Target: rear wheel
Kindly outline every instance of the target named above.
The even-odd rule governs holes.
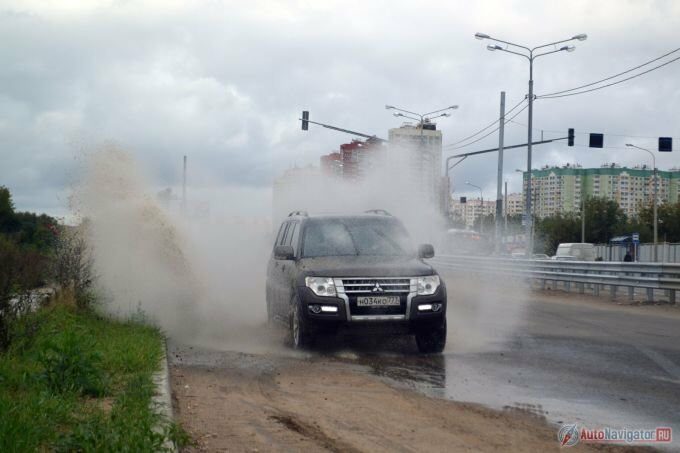
[[[445,348],[447,333],[447,326],[445,318],[441,325],[431,328],[418,331],[415,336],[419,352],[424,353],[441,353]]]
[[[289,325],[289,339],[291,346],[295,349],[303,349],[308,348],[312,345],[313,339],[307,322],[302,313],[301,304],[296,301],[292,304]]]

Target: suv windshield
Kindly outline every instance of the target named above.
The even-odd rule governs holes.
[[[415,253],[410,241],[408,234],[400,222],[392,218],[338,218],[336,219],[311,219],[306,225],[303,241],[303,257],[367,255],[390,256],[410,255]]]

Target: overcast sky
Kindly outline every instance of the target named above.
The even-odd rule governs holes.
[[[302,132],[297,121],[302,109],[311,111],[311,119],[386,137],[388,129],[402,123],[383,107],[387,103],[423,113],[458,103],[459,109],[439,123],[446,145],[473,133],[498,117],[500,90],[506,90],[508,107],[518,103],[527,93],[528,63],[518,56],[485,50],[490,42],[473,39],[477,31],[532,47],[587,32],[588,41],[575,41],[576,51],[541,57],[535,63],[535,91],[538,95],[594,81],[619,72],[680,47],[680,1],[431,1],[426,2],[376,1],[96,1],[0,0],[0,184],[11,188],[18,209],[63,214],[81,148],[112,140],[135,154],[157,187],[179,185],[182,155],[189,155],[192,186],[238,188],[252,199],[265,200],[273,179],[290,165],[318,164],[318,158],[353,137],[318,127]],[[548,136],[565,135],[569,126],[578,133],[599,132],[640,137],[604,136],[606,149],[568,148],[564,142],[535,148],[534,165],[578,163],[588,167],[611,161],[629,166],[650,161],[647,153],[619,148],[629,141],[655,150],[657,135],[676,137],[675,153],[658,155],[656,164],[663,169],[680,164],[680,61],[624,84],[580,96],[536,101],[534,125]],[[472,157],[453,171],[455,195],[469,195],[465,179],[484,187],[486,198],[495,196],[496,156]],[[513,170],[527,167],[525,150],[507,151],[505,172],[511,191],[519,191],[521,175]],[[526,110],[506,127],[506,144],[526,142]],[[497,145],[496,133],[464,150],[472,151]],[[587,143],[586,135],[577,135],[577,144]]]

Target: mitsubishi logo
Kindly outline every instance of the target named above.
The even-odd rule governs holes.
[[[374,288],[373,287],[372,292],[383,292],[384,290],[380,285],[380,284],[376,282]]]

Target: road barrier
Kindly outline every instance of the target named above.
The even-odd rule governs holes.
[[[680,289],[680,264],[656,263],[602,262],[548,260],[533,260],[472,256],[440,255],[428,261],[441,271],[450,270],[466,273],[479,273],[488,278],[501,275],[527,278],[539,282],[544,290],[551,282],[554,289],[561,283],[565,291],[571,291],[573,284],[582,294],[589,288],[595,296],[608,288],[612,299],[616,298],[619,288],[627,288],[629,299],[634,300],[637,290],[646,291],[646,297],[649,302],[654,302],[656,295],[664,294],[673,305],[676,300],[676,291]]]

